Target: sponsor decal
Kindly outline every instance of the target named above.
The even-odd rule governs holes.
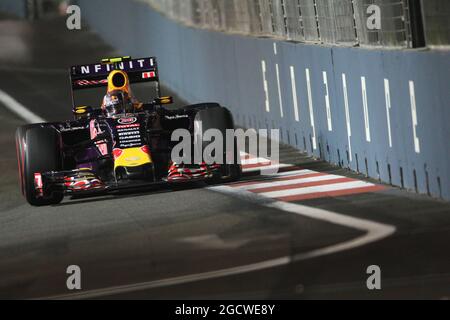
[[[123,149],[129,148],[137,146],[141,146],[143,143],[141,130],[141,126],[139,123],[135,123],[139,120],[135,117],[124,117],[117,120],[121,125],[116,126],[116,138],[118,138],[118,143],[117,147]]]
[[[144,71],[154,69],[155,65],[155,62],[153,58],[145,58],[143,59],[135,59],[128,61],[124,61],[117,64],[118,69],[127,72],[133,72]],[[100,75],[107,74],[113,70],[114,66],[110,64],[94,64],[90,65],[85,65],[73,67],[72,73],[76,75]],[[156,72],[152,70],[153,76],[150,78],[154,78],[156,76]],[[147,71],[143,73],[148,73]]]
[[[68,128],[62,128],[61,127],[60,132],[69,132],[81,130],[86,130],[86,127],[72,127]]]
[[[116,126],[117,129],[123,129],[138,128],[140,127],[140,124],[134,124],[130,125],[124,125]]]
[[[168,120],[172,120],[185,119],[190,117],[187,115],[176,115],[174,116],[166,116],[164,117]]]
[[[135,117],[131,117],[129,118],[120,118],[118,121],[119,124],[126,125],[133,124],[137,122],[137,118]]]
[[[128,162],[136,162],[141,160],[141,157],[128,157],[130,158],[126,158],[125,161]]]
[[[78,86],[88,86],[99,85],[103,85],[108,83],[107,79],[104,79],[100,80],[79,80],[75,81],[75,84]]]
[[[145,72],[142,74],[142,78],[145,79],[151,79],[156,77],[156,72],[152,72],[154,71],[150,72]]]

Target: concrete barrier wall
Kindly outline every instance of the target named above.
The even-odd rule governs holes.
[[[0,12],[4,12],[5,13],[14,15],[22,18],[26,17],[27,12],[26,11],[26,1],[24,0],[0,0]]]
[[[159,57],[162,80],[189,102],[216,101],[230,108],[238,124],[247,127],[266,129],[281,128],[281,140],[310,154],[392,184],[450,200],[450,89],[450,51],[371,50],[310,45],[231,35],[185,27],[174,22],[154,11],[145,3],[134,1],[110,0],[107,7],[101,0],[79,0],[82,10],[83,18],[111,44],[126,54],[141,56],[154,55]]]

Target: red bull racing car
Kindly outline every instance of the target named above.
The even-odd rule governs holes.
[[[72,89],[72,97],[77,90],[104,87],[108,89],[102,107],[78,106],[74,103],[73,108],[74,120],[29,125],[18,128],[16,134],[16,142],[21,190],[29,204],[36,206],[54,205],[60,203],[66,195],[79,196],[118,191],[131,188],[143,188],[150,185],[161,184],[174,184],[202,180],[209,182],[238,180],[242,173],[237,146],[220,148],[223,152],[225,161],[221,163],[208,163],[201,161],[185,163],[173,161],[172,152],[178,142],[172,140],[172,134],[179,129],[189,132],[193,145],[208,129],[217,129],[225,135],[227,129],[235,129],[231,113],[225,108],[215,103],[197,104],[169,110],[167,105],[173,103],[172,97],[161,97],[157,61],[154,57],[139,59],[123,58],[104,59],[102,63],[71,67],[70,74]],[[155,82],[155,97],[149,103],[140,103],[131,97],[130,84]],[[200,148],[207,147],[201,140]]]

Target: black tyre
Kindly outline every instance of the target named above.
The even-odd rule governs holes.
[[[234,129],[234,121],[230,112],[225,108],[212,104],[211,107],[201,110],[197,114],[194,121],[202,123],[202,132],[198,132],[199,130],[197,126],[195,126],[194,135],[202,135],[210,129],[216,129],[222,132],[224,139],[224,144],[223,148],[224,152],[224,160],[227,156],[226,154],[227,148],[225,138],[227,129]],[[234,159],[233,164],[225,164],[221,165],[220,175],[215,177],[207,182],[211,183],[230,182],[240,180],[242,173],[242,168],[238,161],[240,156],[239,153],[236,140],[234,140]],[[210,142],[203,142],[203,151]]]
[[[19,183],[22,194],[23,195],[25,196],[25,188],[24,167],[25,150],[24,148],[26,131],[31,127],[29,126],[22,126],[17,129],[15,138],[16,140],[16,149],[18,165]]]
[[[44,194],[43,198],[36,196],[35,184],[34,177],[35,173],[41,173],[61,170],[62,166],[61,141],[59,133],[53,128],[32,127],[25,130],[23,143],[19,145],[23,153],[22,175],[24,183],[23,187],[26,199],[30,205],[37,206],[44,206],[58,204],[63,200],[63,193],[53,192],[49,194]],[[20,138],[24,131],[19,129],[16,135]]]

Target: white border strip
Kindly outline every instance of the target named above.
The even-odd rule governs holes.
[[[327,117],[328,131],[331,132],[333,131],[332,119],[331,106],[330,101],[329,88],[327,72],[325,71],[323,71],[323,80],[325,88],[325,101]]]
[[[308,102],[309,106],[310,118],[312,130],[312,139],[313,149],[316,150],[317,148],[316,131],[314,114],[313,99],[312,95],[311,82],[310,69],[306,67],[305,71],[306,75],[307,87]]]
[[[419,154],[421,153],[421,149],[420,140],[417,135],[418,118],[417,115],[416,95],[415,94],[415,85],[414,81],[409,81],[409,89],[410,93],[411,109],[412,119],[413,135],[415,152]]]
[[[385,92],[386,106],[387,121],[388,131],[389,147],[392,148],[393,146],[392,132],[391,125],[391,117],[390,112],[392,107],[391,100],[390,86],[390,82],[388,79],[384,79]]]
[[[280,117],[283,118],[284,118],[283,101],[281,89],[280,71],[279,66],[277,63],[275,66],[276,67],[276,71],[277,85],[279,101],[280,113]]]
[[[371,137],[370,122],[369,115],[368,98],[367,94],[366,77],[361,77],[361,84],[362,94],[363,104],[364,118],[365,126],[366,140],[367,142],[371,142]]]
[[[266,75],[267,69],[266,62],[267,61],[263,60],[261,62],[263,81],[263,85],[265,96],[265,109],[268,114],[270,111],[270,107],[269,90],[268,83]]]
[[[348,143],[349,161],[351,162],[353,161],[352,148],[351,141],[352,133],[350,117],[349,106],[348,93],[346,75],[344,72],[342,75],[343,92],[344,96],[345,113],[347,129]]]
[[[298,122],[300,121],[299,110],[298,102],[297,89],[295,72],[295,68],[294,66],[290,66],[290,74],[291,78],[292,94],[293,101],[294,113],[295,121]]]
[[[9,110],[30,124],[37,123],[42,123],[46,121],[40,117],[32,112],[20,103],[7,93],[0,89],[0,103],[6,107]]]
[[[247,191],[260,189],[273,188],[288,186],[307,183],[316,182],[320,182],[340,179],[345,177],[334,175],[326,175],[313,177],[309,178],[305,178],[298,174],[298,178],[290,180],[279,180],[275,179],[268,182],[263,181],[259,181],[251,184],[235,187],[233,188],[240,190],[247,190]],[[302,175],[307,175],[306,173]]]
[[[350,190],[354,189],[370,187],[374,187],[376,185],[362,181],[349,181],[345,182],[341,182],[335,183],[331,182],[325,185],[317,186],[294,188],[282,190],[265,192],[260,195],[271,198],[278,198],[294,196],[301,196],[319,193],[323,193],[337,191]],[[316,180],[321,181],[321,179]],[[323,181],[327,180],[322,180]]]

